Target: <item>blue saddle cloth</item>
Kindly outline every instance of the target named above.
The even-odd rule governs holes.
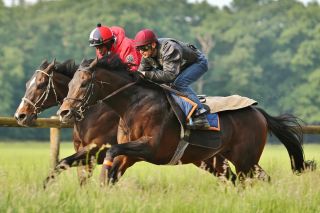
[[[207,118],[211,127],[219,128],[219,118],[218,113],[209,113],[211,114],[207,114]]]
[[[179,106],[186,116],[186,117],[191,116],[190,114],[192,110],[193,106],[192,104],[184,100],[184,99],[177,95],[173,93],[171,93],[171,95],[175,101]],[[206,115],[210,125],[212,128],[216,128],[219,129],[219,117],[217,113],[209,113]]]

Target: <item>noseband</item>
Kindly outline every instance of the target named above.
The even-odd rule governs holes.
[[[29,98],[23,97],[22,100],[23,101],[31,105],[34,109],[34,113],[36,114],[40,114],[43,109],[42,108],[43,105],[47,99],[49,95],[51,89],[53,90],[55,97],[56,101],[60,106],[61,104],[58,99],[55,89],[53,81],[53,71],[49,76],[49,74],[41,70],[37,70],[34,72],[40,72],[48,76],[49,79],[47,87],[45,91],[39,98],[35,103],[28,99]],[[41,104],[38,106],[39,102]],[[42,103],[41,101],[42,99]]]

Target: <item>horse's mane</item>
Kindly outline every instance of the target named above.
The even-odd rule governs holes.
[[[134,72],[130,71],[130,67],[129,64],[123,62],[119,56],[115,53],[109,53],[111,54],[107,54],[100,59],[99,58],[95,67],[100,68],[113,72],[122,76],[126,79],[128,79],[131,81],[137,81],[137,84],[145,86],[151,88],[157,89],[161,88],[159,85],[143,78],[139,72]],[[79,67],[79,71],[81,69],[90,71],[94,71],[94,69],[90,70],[90,64],[95,60],[93,59],[84,59],[81,63]]]
[[[76,70],[78,69],[79,65],[76,65],[74,59],[68,59],[61,63],[56,61],[55,64],[55,71],[62,74],[67,76],[70,78],[72,78],[73,77]],[[46,69],[49,65],[50,63],[46,60],[45,60],[40,64],[39,69],[42,70]]]
[[[69,59],[61,63],[59,63],[59,62],[55,64],[55,65],[56,72],[58,72],[67,76],[71,78],[73,77],[76,70],[78,69],[79,65],[76,65],[74,59]]]
[[[129,72],[130,68],[128,64],[123,62],[119,56],[118,54],[114,53],[104,55],[101,59],[99,59],[96,66],[99,67],[110,70],[119,71]]]
[[[130,68],[128,64],[124,63],[118,55],[119,54],[114,53],[110,53],[105,55],[101,58],[97,60],[96,64],[92,67],[90,67],[91,63],[96,59],[83,59],[79,67],[79,70],[86,70],[92,72],[96,69],[93,68],[101,68],[104,70],[113,72],[119,74],[125,78],[129,78],[128,77],[132,80],[134,80],[134,78],[132,78],[132,72],[130,72]]]

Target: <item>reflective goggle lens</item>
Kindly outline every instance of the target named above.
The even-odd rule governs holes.
[[[146,51],[150,49],[151,49],[151,45],[149,43],[148,45],[140,46],[139,46],[135,48],[139,51]]]

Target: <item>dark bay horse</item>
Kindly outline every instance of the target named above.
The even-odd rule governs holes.
[[[47,180],[52,179],[62,171],[70,167],[75,166],[85,165],[89,164],[89,177],[91,176],[92,166],[89,160],[93,155],[96,159],[96,163],[101,164],[105,156],[106,150],[103,145],[108,143],[112,145],[117,143],[117,136],[119,116],[105,104],[101,103],[96,105],[92,106],[85,110],[81,116],[82,119],[74,119],[73,140],[74,146],[76,153],[61,160],[52,173]],[[26,85],[26,92],[15,114],[15,117],[20,125],[27,126],[31,126],[36,119],[38,114],[44,110],[62,103],[63,99],[67,96],[68,88],[68,84],[71,80],[75,72],[78,67],[73,60],[67,60],[61,63],[53,61],[50,65],[47,61],[43,61],[39,67],[35,72]],[[218,177],[235,180],[235,176],[232,172],[227,161],[222,156],[218,155],[202,162],[196,165]],[[86,181],[87,176],[82,167],[78,170],[80,185]],[[123,159],[119,160],[119,173],[124,173],[128,163],[124,164],[125,158],[123,155]],[[120,132],[119,137],[122,137]]]
[[[107,59],[90,61],[83,61],[78,70],[69,84],[69,92],[59,110],[60,120],[64,122],[71,120],[80,113],[82,109],[90,106],[98,101],[102,101],[119,114],[123,122],[121,126],[124,133],[118,141],[119,144],[112,145],[106,154],[105,162],[102,167],[102,183],[104,183],[105,173],[107,169],[108,181],[117,179],[118,161],[117,157],[123,155],[127,156],[128,167],[139,161],[143,160],[158,165],[169,164],[176,150],[180,140],[180,125],[162,89],[144,81],[135,81],[134,75],[129,73],[125,67],[116,56],[110,55]],[[222,138],[222,145],[217,149],[210,149],[189,144],[180,160],[184,164],[192,163],[196,164],[215,155],[220,154],[234,164],[238,175],[249,175],[254,171],[259,173],[257,178],[268,179],[268,177],[258,163],[266,142],[268,132],[273,133],[285,146],[289,154],[292,170],[296,172],[302,172],[307,166],[304,157],[302,145],[302,131],[298,121],[294,116],[286,115],[275,117],[269,115],[263,110],[257,107],[252,106],[239,110],[220,112],[220,123]]]

